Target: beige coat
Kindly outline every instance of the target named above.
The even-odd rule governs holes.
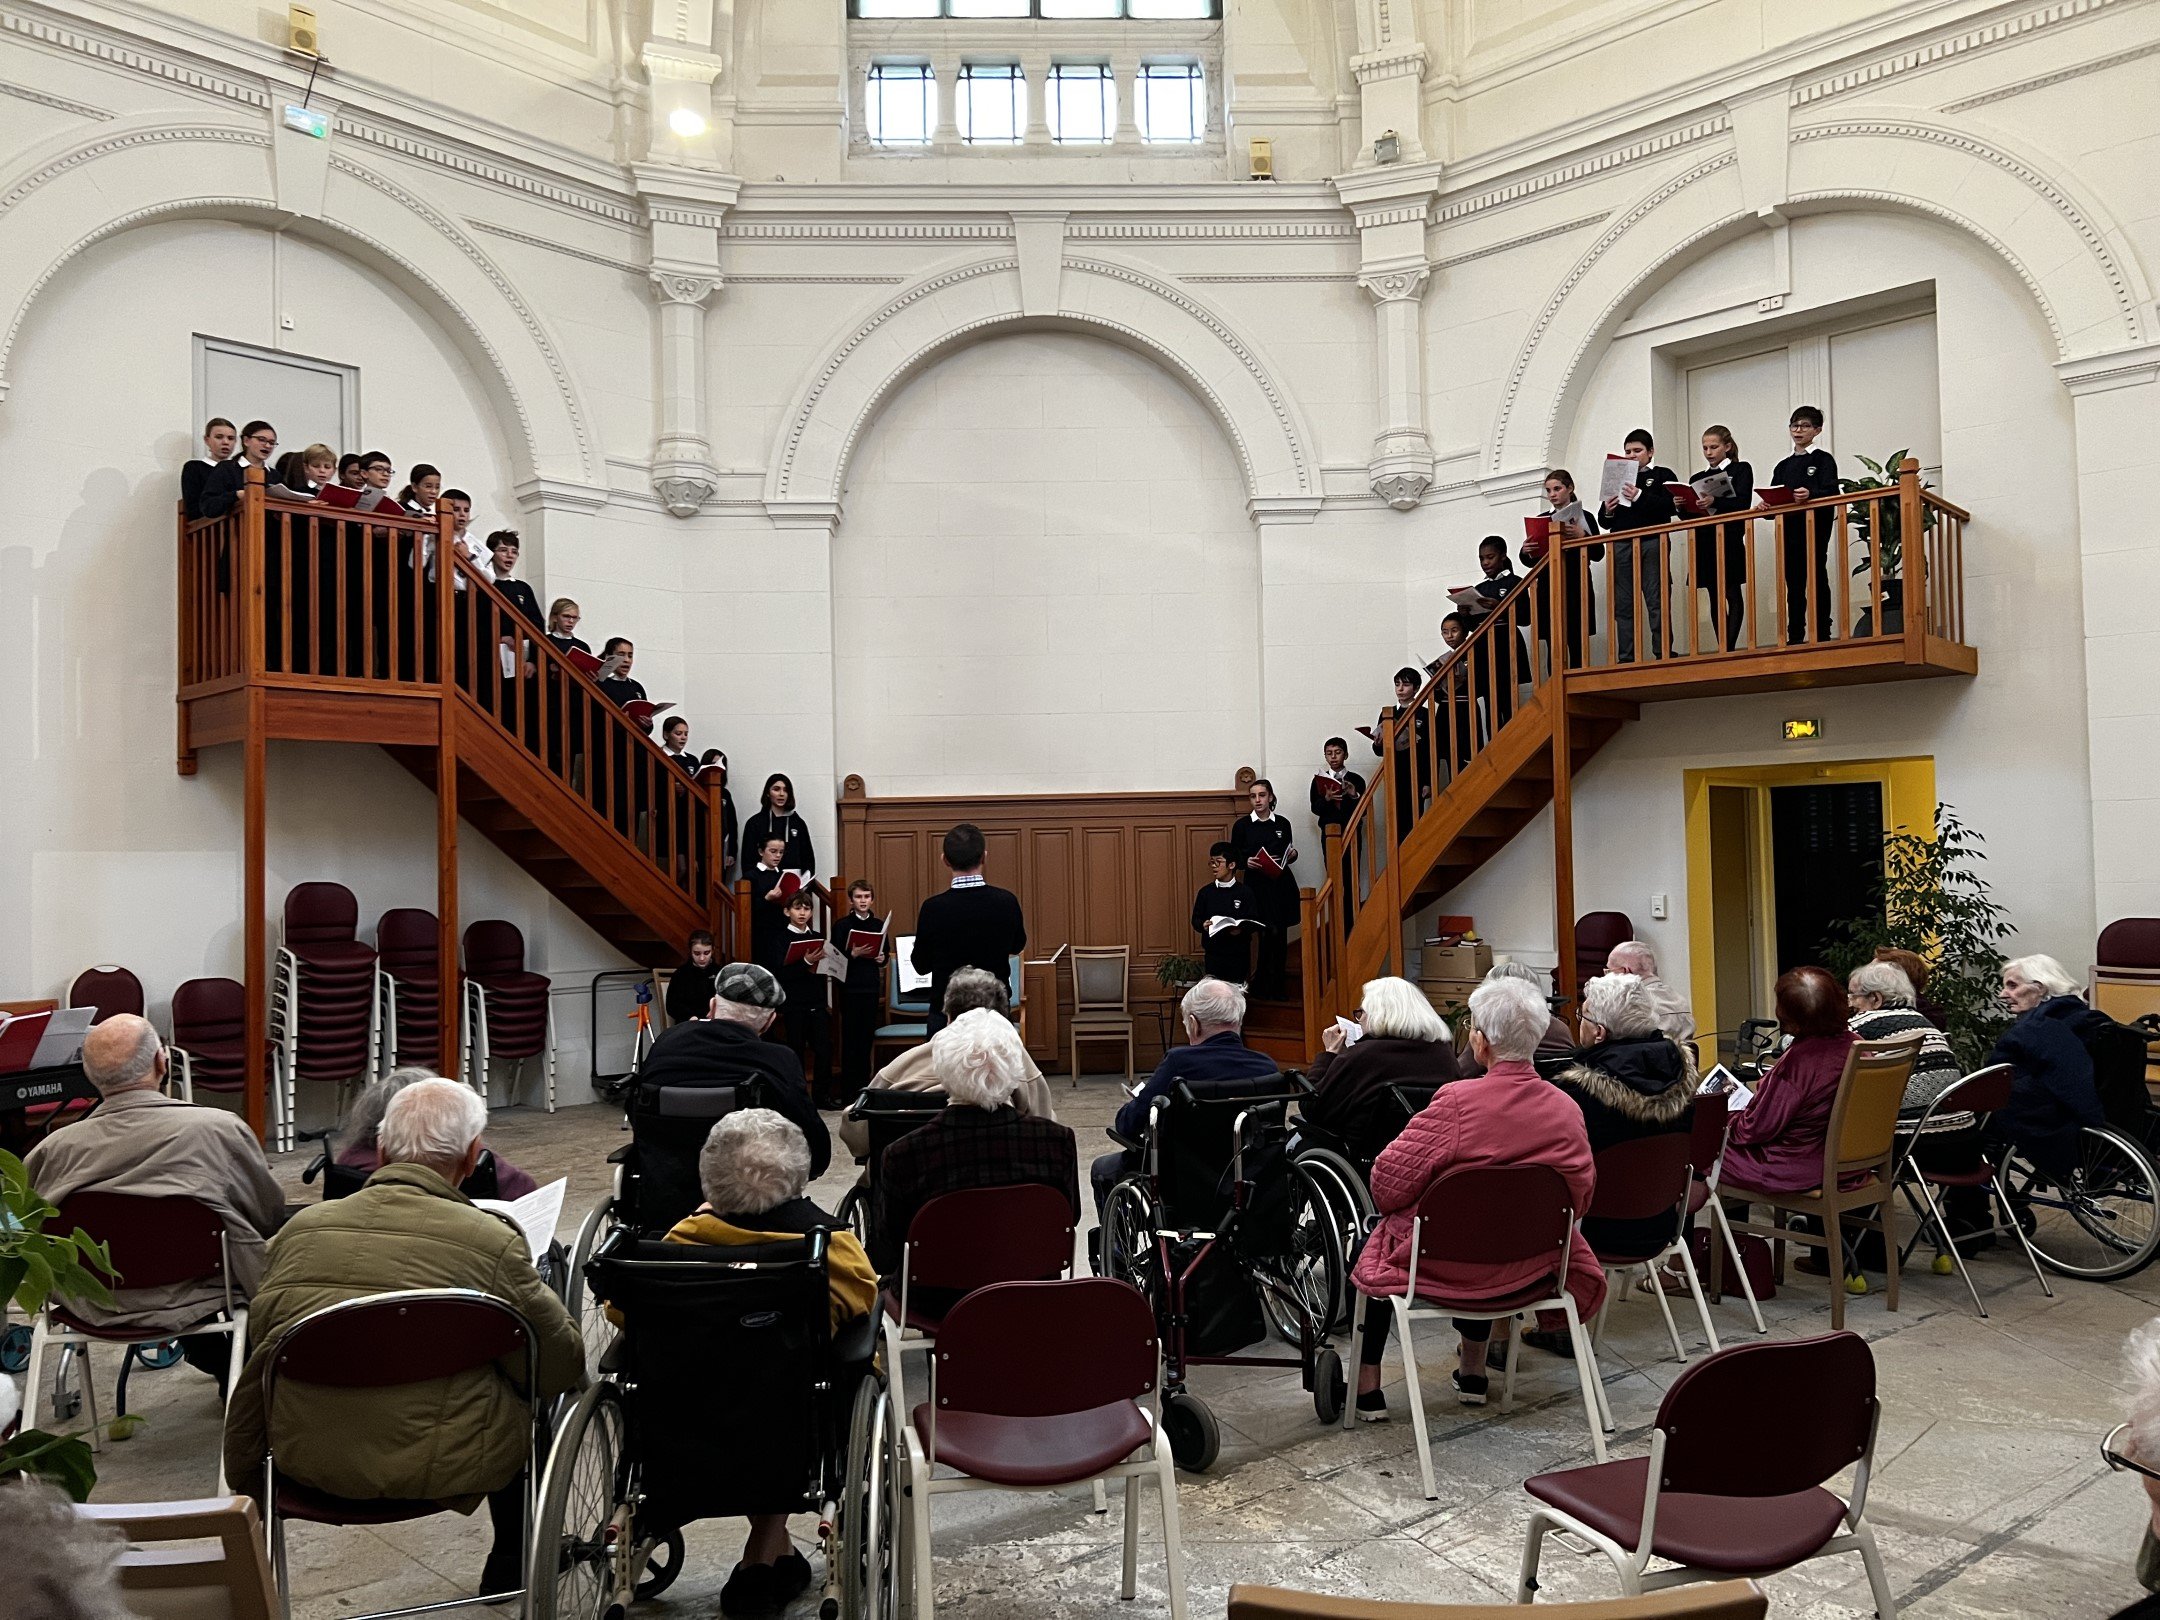
[[[925,1042],[907,1049],[871,1077],[872,1088],[909,1092],[927,1092],[943,1089],[931,1063],[931,1043]],[[1056,1118],[1051,1090],[1033,1058],[1027,1058],[1025,1077],[1010,1099],[1020,1114],[1055,1122]],[[866,1122],[843,1116],[838,1133],[843,1144],[859,1159],[869,1151],[869,1128]]]
[[[224,1219],[235,1303],[251,1298],[262,1276],[266,1241],[285,1218],[286,1200],[252,1132],[238,1116],[214,1107],[188,1105],[147,1087],[110,1096],[91,1115],[57,1131],[31,1151],[25,1165],[39,1195],[56,1205],[78,1192],[92,1191],[154,1197],[187,1195],[215,1209]],[[110,1307],[86,1301],[68,1303],[70,1311],[92,1327],[125,1321],[175,1331],[198,1324],[223,1306],[225,1292],[215,1281],[128,1290],[123,1280]]]

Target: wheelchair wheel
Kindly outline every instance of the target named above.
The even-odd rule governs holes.
[[[603,1353],[612,1343],[616,1329],[607,1319],[603,1305],[592,1297],[586,1279],[586,1265],[616,1223],[615,1205],[612,1199],[603,1199],[583,1219],[570,1255],[562,1296],[568,1312],[579,1324],[584,1340],[588,1367],[598,1367]]]
[[[1290,1247],[1286,1254],[1270,1264],[1286,1288],[1281,1293],[1263,1286],[1259,1291],[1265,1314],[1277,1335],[1288,1344],[1303,1344],[1308,1321],[1314,1338],[1325,1338],[1339,1312],[1346,1288],[1347,1266],[1340,1225],[1316,1175],[1301,1162],[1292,1166]]]
[[[865,1375],[858,1385],[849,1429],[847,1473],[841,1489],[832,1553],[838,1565],[841,1620],[888,1620],[898,1613],[898,1554],[899,1461],[898,1438],[887,1388],[879,1378]]]
[[[2160,1250],[2160,1175],[2146,1151],[2132,1139],[2111,1127],[2086,1127],[2078,1138],[2073,1165],[2065,1182],[2041,1170],[2022,1152],[2012,1153],[2003,1170],[2014,1210],[2039,1261],[2062,1274],[2092,1280],[2110,1280],[2130,1275],[2150,1264]]]
[[[1322,1426],[1333,1426],[1340,1420],[1348,1393],[1343,1366],[1339,1356],[1331,1345],[1321,1349],[1315,1359],[1312,1395],[1316,1415]]]
[[[835,1211],[836,1217],[844,1227],[854,1235],[858,1241],[868,1245],[868,1198],[864,1187],[858,1184],[850,1187]]]
[[[1330,1333],[1349,1333],[1355,1297],[1349,1274],[1360,1251],[1367,1226],[1374,1211],[1365,1179],[1353,1163],[1330,1148],[1311,1148],[1297,1156],[1297,1164],[1309,1174],[1324,1200],[1330,1217],[1340,1235],[1340,1253],[1343,1257],[1342,1282],[1334,1313],[1328,1325]]]
[[[1161,1420],[1176,1466],[1189,1472],[1204,1472],[1218,1457],[1220,1446],[1220,1430],[1212,1411],[1202,1400],[1186,1391],[1181,1390],[1166,1395],[1162,1404]]]
[[[0,1336],[0,1372],[19,1375],[27,1369],[32,1341],[32,1328],[22,1324],[10,1324]]]
[[[1157,1222],[1153,1203],[1142,1182],[1127,1179],[1114,1185],[1105,1200],[1102,1219],[1101,1251],[1104,1274],[1131,1283],[1159,1307],[1157,1283],[1158,1259],[1155,1236]]]
[[[631,1512],[623,1447],[623,1411],[615,1385],[602,1381],[587,1388],[559,1427],[545,1465],[528,1575],[531,1620],[600,1620],[626,1604]]]

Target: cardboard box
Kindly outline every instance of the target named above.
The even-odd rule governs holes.
[[[1419,979],[1419,987],[1433,1007],[1446,1018],[1467,1008],[1470,994],[1478,988],[1482,981],[1444,980]]]
[[[1419,976],[1422,981],[1448,980],[1480,982],[1492,967],[1491,946],[1481,940],[1446,945],[1425,944],[1421,947]]]

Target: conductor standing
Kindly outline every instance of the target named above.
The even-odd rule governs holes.
[[[927,1034],[934,1035],[946,1024],[943,1008],[946,987],[954,970],[972,965],[1005,982],[1009,980],[1011,958],[1025,950],[1026,932],[1020,900],[1010,891],[988,884],[982,873],[986,844],[978,826],[961,822],[948,831],[942,842],[942,858],[953,874],[948,890],[925,899],[919,909],[911,962],[916,973],[931,976]]]

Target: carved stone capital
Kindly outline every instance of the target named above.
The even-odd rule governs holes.
[[[1402,512],[1414,509],[1431,486],[1433,478],[1434,459],[1428,434],[1418,429],[1398,427],[1379,434],[1374,445],[1374,455],[1368,469],[1371,491],[1393,508]]]
[[[1429,266],[1414,266],[1384,271],[1366,272],[1359,277],[1359,283],[1377,303],[1396,301],[1416,301],[1421,298],[1430,273]]]
[[[702,475],[688,475],[678,471],[664,475],[656,473],[652,481],[655,494],[667,511],[678,518],[687,518],[697,515],[705,501],[712,497],[718,487],[714,480]]]
[[[1421,79],[1429,62],[1429,53],[1421,43],[1412,42],[1406,45],[1391,46],[1353,56],[1348,64],[1360,86],[1384,80],[1404,77]]]
[[[650,273],[650,282],[656,297],[663,303],[702,307],[721,286],[721,278],[716,275],[699,275],[655,270]]]

